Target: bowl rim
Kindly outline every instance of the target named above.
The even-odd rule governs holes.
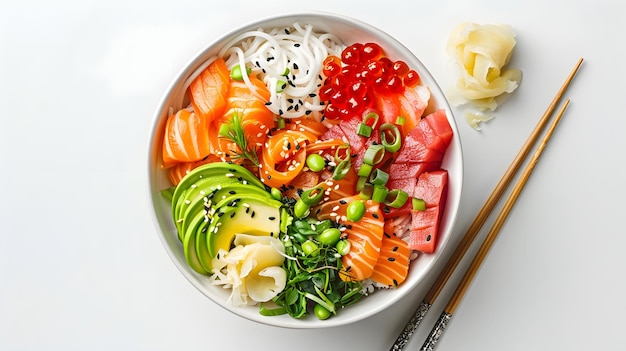
[[[412,294],[428,276],[434,274],[433,268],[441,258],[449,243],[457,221],[462,192],[464,174],[463,151],[458,128],[452,109],[443,91],[428,69],[412,51],[402,43],[384,31],[359,19],[335,13],[322,11],[311,11],[309,12],[289,12],[262,17],[238,26],[210,41],[188,61],[181,68],[167,86],[153,115],[151,125],[147,163],[148,178],[147,187],[150,212],[157,234],[166,252],[181,274],[201,293],[214,303],[232,313],[248,320],[266,325],[294,329],[308,329],[334,327],[353,323],[377,314]],[[449,191],[445,211],[446,222],[442,229],[436,251],[424,267],[424,272],[414,281],[412,286],[407,286],[403,291],[363,312],[341,318],[339,315],[324,321],[311,318],[299,320],[290,317],[282,318],[262,316],[258,312],[254,315],[245,312],[245,308],[232,306],[207,292],[198,280],[198,275],[190,270],[186,263],[178,261],[176,253],[167,240],[164,228],[164,219],[159,217],[155,205],[155,201],[163,201],[160,192],[155,190],[156,176],[155,161],[159,153],[155,148],[160,136],[159,123],[165,111],[170,110],[172,97],[177,94],[176,87],[180,85],[205,61],[210,57],[210,52],[238,33],[258,27],[271,27],[271,23],[299,19],[303,19],[321,21],[330,21],[334,24],[341,23],[355,27],[360,31],[365,30],[368,34],[378,37],[385,42],[390,44],[417,64],[416,68],[431,91],[431,98],[435,94],[438,107],[445,110],[454,134],[452,141],[457,152],[452,159],[455,173],[449,180],[449,185],[454,184],[454,191]],[[378,291],[369,298],[383,291]]]

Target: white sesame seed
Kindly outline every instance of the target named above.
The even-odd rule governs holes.
[[[230,178],[235,176],[234,175],[233,173],[226,173],[225,176],[226,177]]]
[[[190,200],[185,200],[185,204],[189,205],[191,202]]]
[[[197,188],[197,183],[196,185],[195,183],[191,185],[192,190],[193,189]]]
[[[337,211],[340,207],[341,206],[337,205],[333,207],[332,210],[333,212]]]
[[[336,217],[337,215],[337,213],[333,212],[331,212],[330,215],[332,217]]]
[[[334,188],[332,189],[337,190],[340,188],[340,184],[336,184]]]

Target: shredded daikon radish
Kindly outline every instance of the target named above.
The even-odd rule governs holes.
[[[321,72],[324,59],[329,55],[340,55],[343,45],[338,38],[330,34],[316,34],[310,24],[303,27],[296,23],[291,26],[272,29],[266,33],[263,29],[245,32],[229,41],[217,55],[225,58],[227,67],[231,69],[237,65],[250,68],[252,74],[263,80],[270,92],[270,99],[266,103],[267,107],[275,114],[285,118],[295,118],[311,114],[315,117],[320,117],[324,107],[317,94],[319,88],[323,82]],[[256,90],[245,73],[243,79],[252,91]]]
[[[502,24],[491,24],[481,25],[473,23],[461,23],[452,33],[447,44],[447,50],[461,69],[460,75],[456,83],[456,95],[452,94],[451,102],[456,105],[468,103],[478,111],[471,112],[468,121],[472,127],[478,129],[478,124],[494,117],[486,114],[485,111],[494,111],[503,98],[517,89],[521,80],[521,71],[517,69],[511,69],[505,68],[509,61],[516,43],[515,33],[510,26]]]

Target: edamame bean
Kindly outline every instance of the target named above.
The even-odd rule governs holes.
[[[318,172],[324,169],[326,165],[324,158],[320,155],[315,153],[313,153],[308,156],[307,155],[306,163],[309,169],[310,169],[315,172]]]
[[[364,216],[365,212],[365,205],[363,201],[358,200],[349,204],[346,210],[346,216],[349,221],[353,221],[354,222],[358,221]]]
[[[276,188],[272,188],[271,191],[271,196],[275,199],[279,201],[282,200],[282,194],[280,190]]]
[[[324,320],[329,318],[331,314],[331,312],[326,309],[326,308],[319,304],[316,304],[314,307],[314,313],[317,318],[321,320]]]
[[[341,235],[341,231],[339,229],[335,228],[329,228],[321,232],[317,237],[317,240],[323,245],[331,246],[336,244],[339,240]]]
[[[338,253],[342,256],[344,256],[349,253],[351,245],[350,246],[350,242],[344,239],[337,242],[335,247]]]
[[[297,218],[302,218],[307,217],[310,213],[310,209],[309,205],[308,205],[301,200],[298,200],[294,206],[294,216]]]
[[[310,240],[308,240],[303,243],[302,243],[301,247],[306,256],[317,256],[319,253],[319,249],[318,245],[314,242]]]

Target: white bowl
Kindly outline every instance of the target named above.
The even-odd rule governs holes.
[[[268,325],[292,328],[321,328],[343,325],[361,320],[379,312],[401,300],[422,283],[444,251],[449,249],[448,244],[456,218],[461,195],[463,174],[462,152],[458,130],[449,105],[443,93],[435,80],[421,62],[403,45],[392,37],[380,30],[360,21],[342,16],[325,13],[302,13],[282,15],[259,20],[232,31],[210,44],[202,51],[181,71],[168,88],[155,114],[148,158],[148,175],[149,199],[158,235],[168,254],[181,273],[203,294],[220,306],[242,317]],[[375,42],[380,44],[390,58],[403,60],[420,74],[423,84],[429,87],[431,91],[430,109],[440,108],[446,111],[451,126],[455,134],[441,166],[449,172],[448,196],[441,224],[437,248],[434,254],[422,254],[412,262],[407,280],[397,289],[379,290],[356,303],[339,311],[337,315],[325,320],[319,320],[314,317],[298,320],[286,315],[269,317],[260,315],[258,307],[233,307],[227,302],[229,291],[209,283],[207,276],[198,274],[188,266],[172,219],[169,205],[159,192],[170,185],[166,173],[159,166],[161,143],[166,119],[171,106],[180,106],[185,92],[184,83],[206,60],[215,55],[224,44],[241,32],[260,28],[270,28],[290,25],[296,22],[302,24],[311,23],[316,32],[332,32],[347,45],[356,42]]]

